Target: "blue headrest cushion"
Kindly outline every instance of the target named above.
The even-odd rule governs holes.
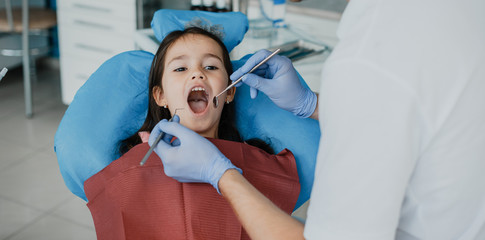
[[[248,29],[248,20],[246,16],[240,12],[227,12],[219,13],[203,11],[194,11],[180,10],[162,9],[155,12],[151,25],[156,38],[161,42],[167,34],[176,30],[184,30],[188,22],[196,22],[201,21],[206,24],[209,24],[213,30],[218,30],[223,32],[223,36],[222,40],[229,52],[243,40],[244,36]]]
[[[55,136],[55,148],[61,173],[68,188],[76,195],[87,201],[83,187],[84,181],[104,168],[114,160],[120,157],[119,150],[121,140],[128,138],[140,128],[146,117],[148,102],[148,77],[154,54],[142,51],[132,51],[119,54],[102,64],[96,72],[92,74],[83,86],[79,89],[61,121]]]

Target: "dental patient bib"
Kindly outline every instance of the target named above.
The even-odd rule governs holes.
[[[141,160],[150,147],[146,142],[136,146],[102,170],[85,181],[85,192],[88,199],[88,206],[92,214],[98,240],[112,239],[249,239],[229,204],[210,184],[202,183],[181,183],[169,177],[164,174],[162,162],[156,153],[151,154],[144,166],[138,166]],[[209,139],[226,156],[238,167],[242,169],[244,177],[267,197],[285,212],[291,214],[297,201],[300,189],[295,159],[292,153],[286,149],[276,155],[271,155],[258,148],[242,143],[216,139]]]

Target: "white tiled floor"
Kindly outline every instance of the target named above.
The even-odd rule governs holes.
[[[85,240],[96,239],[94,227],[89,211],[84,201],[73,195],[66,187],[60,174],[56,156],[53,149],[54,136],[60,121],[67,107],[61,103],[59,70],[54,67],[38,66],[38,80],[34,87],[34,117],[30,119],[25,118],[24,112],[22,68],[11,69],[0,83],[0,240],[7,239],[23,240],[32,239],[81,239]]]

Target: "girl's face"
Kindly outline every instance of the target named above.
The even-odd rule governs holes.
[[[228,86],[228,75],[224,67],[222,50],[215,40],[203,35],[193,34],[187,34],[174,42],[168,49],[165,56],[164,69],[163,75],[161,80],[162,88],[158,87],[153,88],[153,95],[158,106],[167,106],[173,116],[175,109],[182,108],[184,109],[176,111],[181,120],[181,124],[205,137],[216,138],[221,114],[225,102],[233,100],[235,92],[235,87],[219,97],[219,107],[215,108],[212,102],[213,97],[218,94]]]

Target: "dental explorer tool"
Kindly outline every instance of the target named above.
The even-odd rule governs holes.
[[[2,79],[6,74],[8,70],[8,69],[4,67],[0,72],[0,82]]]
[[[147,160],[149,156],[150,156],[154,149],[158,144],[163,137],[164,137],[165,133],[163,132],[161,132],[152,145],[149,149],[148,151],[144,157],[141,161],[140,164],[140,166],[143,166]],[[173,116],[175,116],[177,111],[179,110],[183,110],[183,108],[179,108],[175,109]],[[170,122],[174,121],[173,120],[173,117],[168,120]]]
[[[213,98],[213,103],[216,109],[218,106],[218,97],[233,87],[242,80],[243,77],[248,74],[251,73],[267,61],[279,52],[282,49],[276,49],[275,51],[268,56],[255,66],[248,72],[244,74],[238,79],[231,84],[225,89],[220,93]]]

